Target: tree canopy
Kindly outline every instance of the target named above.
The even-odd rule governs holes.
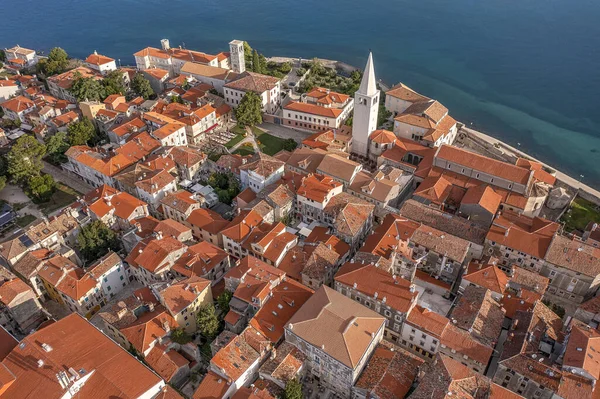
[[[56,183],[51,175],[47,174],[41,175],[35,175],[30,178],[28,182],[28,190],[35,201],[39,202],[45,202],[49,201],[56,189]]]
[[[78,101],[103,101],[107,97],[105,93],[105,86],[98,80],[91,77],[84,77],[78,72],[76,72],[74,81],[70,89],[70,91],[77,100]]]
[[[217,317],[215,308],[212,303],[207,303],[199,308],[196,319],[199,332],[207,339],[212,340],[218,334],[219,330],[219,321]]]
[[[218,296],[217,301],[219,308],[222,311],[227,311],[229,308],[229,303],[232,298],[233,295],[231,291],[225,290],[222,294]]]
[[[46,150],[50,161],[55,164],[58,165],[67,161],[65,153],[70,147],[66,132],[57,132],[57,133],[49,137],[46,142]]]
[[[176,329],[172,331],[170,337],[172,341],[179,344],[184,345],[188,343],[192,340],[192,338],[186,331],[181,328],[176,328]]]
[[[262,101],[260,97],[255,93],[250,91],[245,94],[236,110],[236,117],[238,124],[243,127],[248,126],[254,126],[262,123]]]
[[[25,135],[18,139],[11,149],[7,156],[8,166],[8,171],[14,182],[24,183],[28,181],[30,177],[39,175],[43,167],[42,159],[46,152],[46,147],[35,139],[33,136]]]
[[[238,180],[233,174],[229,173],[216,172],[211,175],[208,180],[208,184],[214,189],[218,196],[220,202],[227,204],[231,204],[232,200],[239,194],[241,188]]]
[[[297,147],[298,146],[297,142],[293,139],[289,138],[290,139],[286,139],[283,143],[283,149],[287,151],[294,151]]]
[[[131,83],[131,88],[138,96],[142,97],[146,100],[155,94],[150,84],[149,80],[144,77],[141,73],[137,73],[134,77]]]
[[[283,396],[283,399],[303,399],[302,386],[301,384],[296,378],[292,379],[287,382]]]
[[[103,256],[110,250],[117,251],[120,247],[120,242],[116,233],[99,220],[95,220],[81,228],[81,230],[77,238],[77,242],[80,252],[87,261],[93,261]]]
[[[71,123],[67,129],[67,139],[70,146],[85,145],[96,137],[96,133],[95,128],[93,124],[89,119],[84,117],[80,121]]]
[[[106,75],[102,81],[102,85],[104,86],[104,94],[107,98],[109,95],[118,94],[123,95],[127,92],[123,80],[123,72],[116,70],[110,72]]]
[[[68,59],[68,55],[63,49],[59,47],[54,47],[50,52],[46,59],[42,59],[38,62],[37,67],[38,72],[42,73],[46,76],[50,76],[58,74],[65,72],[67,68],[69,63]]]

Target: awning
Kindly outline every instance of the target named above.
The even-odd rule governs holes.
[[[205,130],[205,133],[210,131],[214,129],[219,125],[217,124],[214,125],[209,128]]]

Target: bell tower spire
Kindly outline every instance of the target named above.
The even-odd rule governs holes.
[[[380,92],[377,88],[372,54],[370,51],[359,89],[355,94],[352,134],[352,153],[364,158],[368,158],[369,141],[369,137],[372,132],[377,129],[377,124],[379,104],[379,96]]]

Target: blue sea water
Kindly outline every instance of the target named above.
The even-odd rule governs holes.
[[[573,176],[584,175],[583,181],[600,188],[600,23],[600,2],[596,0],[319,0],[290,1],[262,0],[241,1],[221,0],[2,0],[3,15],[0,19],[0,48],[16,44],[45,51],[55,46],[62,46],[71,56],[84,57],[93,51],[120,59],[123,64],[133,64],[133,52],[149,45],[159,47],[161,38],[169,38],[172,46],[183,44],[188,48],[213,53],[225,50],[230,39],[244,39],[267,56],[320,57],[339,60],[362,67],[369,50],[373,51],[377,77],[388,83],[402,82],[446,105],[456,119],[516,146]]]

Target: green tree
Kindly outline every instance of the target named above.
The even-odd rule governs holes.
[[[28,191],[36,202],[45,202],[49,201],[53,194],[56,189],[56,184],[52,176],[48,174],[44,174],[42,175],[35,175],[30,178],[28,182]]]
[[[302,386],[301,384],[296,378],[292,379],[287,382],[283,396],[283,399],[303,399]]]
[[[46,149],[49,160],[54,164],[58,165],[67,161],[65,153],[70,147],[69,141],[66,132],[58,132],[54,135],[49,137],[46,142]]]
[[[292,64],[289,62],[283,62],[279,67],[279,71],[285,74],[289,73],[292,69]]]
[[[84,117],[80,121],[72,123],[68,126],[67,131],[67,139],[70,146],[85,145],[89,142],[94,140],[96,136],[95,128],[93,124],[89,119]]]
[[[172,331],[170,337],[172,341],[181,345],[184,345],[190,342],[191,342],[192,338],[186,331],[181,328],[176,328],[176,329]]]
[[[260,97],[256,93],[249,91],[244,96],[235,112],[237,121],[239,125],[243,127],[248,126],[254,126],[262,123],[262,101]]]
[[[142,97],[146,100],[150,98],[150,97],[154,95],[154,91],[151,86],[149,81],[140,73],[137,73],[134,77],[131,83],[131,88],[138,96]]]
[[[117,251],[120,247],[120,242],[116,233],[99,220],[95,220],[81,228],[81,230],[77,238],[77,242],[80,252],[87,261],[92,261],[97,259],[108,253],[109,250]]]
[[[260,73],[260,61],[258,52],[255,50],[253,50],[252,57],[252,61],[251,70],[254,72]]]
[[[196,319],[198,330],[206,339],[212,340],[218,334],[219,330],[219,321],[216,314],[216,309],[212,303],[208,303],[200,307],[197,314]]]
[[[50,52],[47,58],[39,61],[37,65],[37,71],[40,72],[46,76],[50,76],[62,73],[67,69],[69,63],[68,59],[68,55],[63,49],[59,47],[54,47]]]
[[[177,103],[182,104],[184,103],[183,99],[179,96],[178,95],[174,95],[170,97],[171,104],[172,103]]]
[[[253,55],[253,50],[251,46],[250,46],[248,42],[244,41],[244,51],[245,63],[248,68],[251,64]]]
[[[4,189],[6,185],[7,179],[7,177],[5,176],[0,176],[0,191]]]
[[[122,95],[126,93],[126,89],[123,80],[123,72],[118,70],[109,72],[102,81],[102,85],[104,86],[104,95],[107,97],[114,94],[118,94]]]
[[[5,62],[6,60],[6,55],[4,50],[0,49],[0,61]]]
[[[359,70],[355,70],[351,73],[350,78],[356,83],[360,83],[362,79],[362,74]]]
[[[11,149],[7,156],[8,164],[8,172],[14,182],[24,183],[28,181],[31,176],[39,175],[43,167],[42,159],[46,152],[46,147],[35,139],[33,136],[25,135],[18,139]]]
[[[79,101],[103,101],[106,97],[105,92],[105,88],[101,82],[91,77],[83,77],[78,71],[75,75],[75,78],[72,85],[70,89],[71,94]]]
[[[227,204],[231,204],[233,200],[239,193],[241,188],[238,180],[233,174],[229,173],[222,173],[218,172],[211,175],[208,180],[208,184],[213,187],[219,198],[219,201]]]
[[[229,308],[229,303],[232,298],[233,295],[231,291],[225,290],[222,294],[218,296],[217,301],[219,308],[223,311],[227,311]]]
[[[287,151],[294,151],[297,147],[298,146],[297,142],[293,139],[289,138],[291,139],[286,139],[283,143],[283,149]]]

